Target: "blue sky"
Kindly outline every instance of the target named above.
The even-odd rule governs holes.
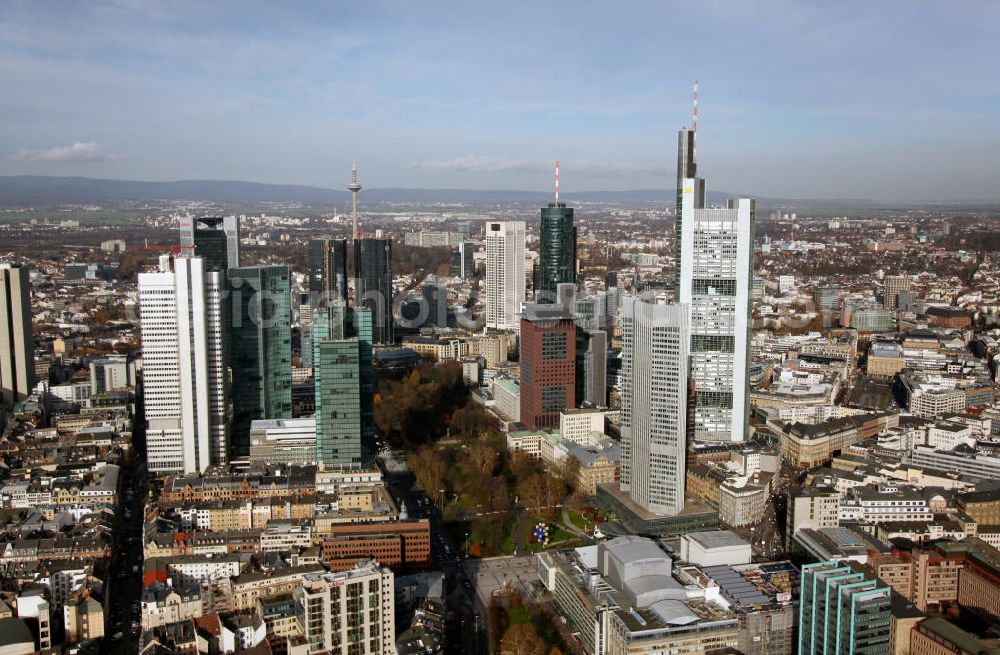
[[[847,1],[553,2],[199,2],[132,0],[57,3],[0,1],[0,174],[82,175],[134,179],[236,179],[342,187],[355,159],[366,187],[550,188],[552,160],[561,159],[562,191],[672,187],[677,128],[690,123],[692,81],[700,79],[699,169],[712,189],[766,196],[938,201],[1000,198],[1000,2]]]

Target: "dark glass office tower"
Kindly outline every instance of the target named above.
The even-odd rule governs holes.
[[[343,239],[318,239],[309,241],[308,255],[309,275],[309,292],[312,297],[310,302],[317,303],[317,308],[332,304],[335,300],[346,302],[347,298],[347,241]]]
[[[450,276],[465,279],[471,279],[475,276],[474,253],[479,243],[472,241],[462,241],[458,245],[456,250],[452,251],[450,262]]]
[[[192,219],[182,219],[180,225],[180,244],[186,256],[197,256],[203,259],[206,271],[222,271],[240,266],[240,236],[239,219],[235,215],[226,217],[204,217]]]
[[[556,302],[557,285],[561,283],[576,283],[576,239],[577,235],[573,217],[574,210],[561,202],[553,202],[541,210],[539,258],[534,270],[534,282],[535,302],[549,304]]]
[[[251,421],[258,419],[279,419],[292,417],[291,388],[291,339],[290,276],[287,266],[255,266],[230,269],[229,274],[230,303],[232,308],[230,331],[230,351],[232,375],[233,419],[231,450],[234,458],[249,454],[249,434]]]
[[[393,299],[391,264],[391,241],[387,239],[361,238],[354,241],[355,308],[369,308],[372,313],[372,338],[374,344],[390,344],[394,342],[392,309]]]

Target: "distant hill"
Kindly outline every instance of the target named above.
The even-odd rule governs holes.
[[[70,204],[107,204],[128,202],[197,200],[225,204],[246,204],[295,202],[311,206],[345,205],[351,199],[348,191],[301,185],[281,185],[242,181],[190,180],[162,182],[118,180],[82,177],[20,176],[0,176],[0,206],[54,206]],[[543,205],[551,200],[551,193],[517,190],[421,189],[400,188],[366,189],[361,192],[366,205],[396,203],[466,205],[519,204]],[[673,204],[676,192],[667,188],[628,191],[599,191],[562,194],[568,202]],[[710,191],[709,202],[723,202],[730,194]]]

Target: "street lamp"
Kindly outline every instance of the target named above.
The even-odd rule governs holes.
[[[465,555],[466,559],[468,558],[469,540],[469,534],[467,531],[465,534]]]

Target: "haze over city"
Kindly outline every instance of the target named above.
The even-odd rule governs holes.
[[[692,81],[701,80],[700,149],[713,189],[780,198],[866,198],[885,202],[1000,201],[1000,78],[996,74],[1000,5],[981,2],[766,2],[504,3],[309,3],[286,7],[270,3],[184,3],[151,1],[80,3],[5,2],[0,9],[0,76],[7,91],[0,100],[0,174],[74,175],[143,180],[220,179],[340,187],[352,160],[360,161],[369,188],[549,189],[551,160],[562,159],[565,192],[661,188],[672,183],[674,132],[690,122]]]

